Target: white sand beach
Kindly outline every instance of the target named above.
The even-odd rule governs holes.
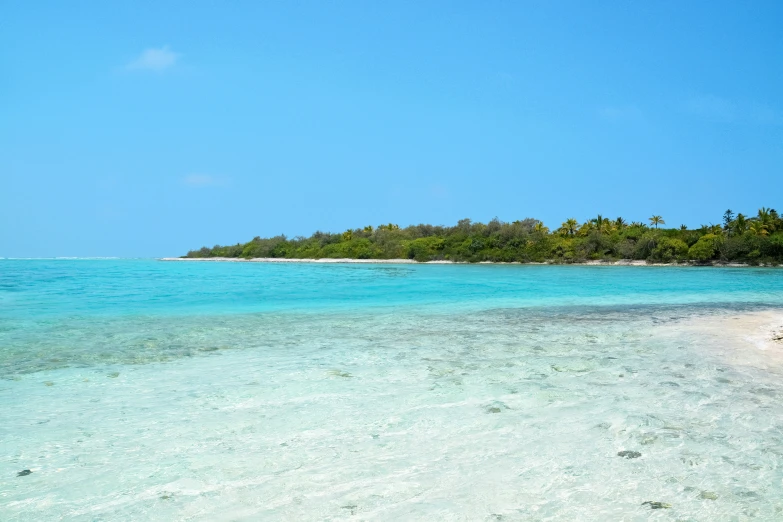
[[[200,258],[164,257],[158,260],[163,261],[206,262],[239,262],[272,263],[314,263],[327,264],[344,263],[367,264],[471,264],[467,262],[444,260],[438,260],[422,262],[411,259],[400,258],[396,259],[365,259],[343,258],[302,258],[234,258],[220,257]],[[642,260],[619,260],[615,261],[592,260],[582,262],[566,263],[544,262],[530,262],[526,263],[514,262],[500,262],[484,261],[472,264],[524,265],[543,265],[556,264],[565,266],[569,265],[588,266],[677,266],[681,267],[698,266],[733,267],[746,267],[751,266],[743,263],[727,263],[715,262],[707,264],[677,263],[652,263]]]
[[[667,327],[668,333],[679,336],[685,334],[692,342],[694,348],[703,350],[707,356],[716,356],[730,365],[737,367],[752,367],[764,370],[783,371],[783,313],[780,309],[708,316],[694,316],[675,323]]]

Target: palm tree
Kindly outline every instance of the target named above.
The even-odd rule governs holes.
[[[775,209],[770,209],[770,215],[772,219],[773,223],[773,230],[779,230],[783,229],[783,220]]]
[[[621,217],[619,217],[614,221],[614,226],[619,230],[621,230],[627,226],[627,222]]]
[[[373,228],[372,225],[367,225],[369,226],[365,226],[363,230],[366,233],[371,233],[373,232]]]
[[[609,219],[605,218],[600,214],[590,222],[595,225],[595,229],[600,233],[611,232],[611,223]]]
[[[761,221],[765,225],[769,222],[771,218],[769,209],[765,207],[762,207],[762,208],[758,210],[758,214],[757,216],[760,222]]]
[[[686,231],[688,230],[687,225],[683,224],[680,226],[680,230],[682,231]]]
[[[761,236],[765,236],[769,233],[766,227],[762,221],[754,221],[750,224],[749,231],[752,235]]]
[[[757,218],[764,226],[767,231],[774,231],[777,212],[772,209],[764,207],[759,209]]]
[[[748,224],[745,216],[740,212],[736,217],[736,218],[732,223],[732,228],[734,233],[741,236],[747,230]]]
[[[593,221],[586,221],[586,222],[582,224],[579,228],[577,232],[577,235],[582,236],[586,236],[591,232],[594,230],[594,226],[592,222]]]
[[[343,239],[346,241],[350,241],[352,238],[352,230],[348,229],[350,230],[346,230],[342,235]]]
[[[635,221],[630,224],[631,227],[638,227],[640,228],[646,226],[642,223],[637,221]]]
[[[568,235],[573,236],[576,232],[578,224],[577,220],[573,218],[570,218],[561,224],[561,231],[564,235]]]
[[[544,226],[543,222],[539,221],[537,221],[534,227],[534,230],[539,233],[545,234],[549,231],[548,227]]]
[[[665,222],[661,216],[657,215],[653,215],[649,220],[651,224],[655,226],[657,230],[659,225],[664,224],[665,224]]]

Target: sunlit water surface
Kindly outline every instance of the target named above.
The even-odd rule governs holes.
[[[616,520],[783,520],[783,365],[727,363],[726,352],[753,349],[682,326],[761,311],[783,311],[783,270],[711,268],[389,265],[290,265],[215,263],[170,263],[136,260],[0,260],[0,520]]]

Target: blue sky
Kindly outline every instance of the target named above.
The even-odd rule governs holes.
[[[590,2],[540,1],[518,2],[8,2],[0,10],[0,256],[157,256],[182,254],[192,247],[250,240],[254,235],[308,235],[317,229],[335,231],[382,222],[452,224],[465,216],[475,220],[537,218],[554,227],[570,216],[582,221],[599,213],[638,221],[659,213],[673,226],[719,222],[725,208],[748,213],[762,206],[783,207],[783,36],[783,2]]]

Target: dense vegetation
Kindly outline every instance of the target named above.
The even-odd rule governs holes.
[[[453,227],[420,224],[402,228],[394,224],[364,227],[339,233],[317,232],[308,238],[279,236],[265,239],[257,237],[247,243],[228,246],[205,247],[188,253],[185,257],[196,258],[219,257],[248,258],[335,258],[380,259],[410,258],[418,261],[445,260],[476,262],[544,262],[567,263],[591,260],[646,260],[650,262],[689,262],[704,263],[713,261],[775,264],[783,263],[783,220],[774,209],[761,208],[755,216],[750,217],[727,210],[724,214],[722,224],[706,225],[694,230],[683,226],[676,228],[662,228],[666,223],[662,216],[652,216],[646,224],[639,222],[627,223],[623,218],[609,219],[600,215],[581,224],[575,219],[569,219],[552,231],[540,221],[530,218],[509,223],[494,219],[485,224],[462,219]]]

